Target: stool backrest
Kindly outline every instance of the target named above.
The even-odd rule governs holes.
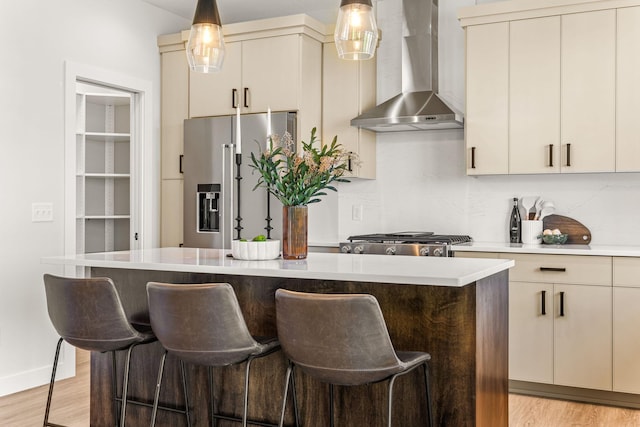
[[[305,372],[323,381],[335,384],[350,385],[362,384],[381,380],[398,371],[401,363],[396,354],[377,300],[374,296],[366,294],[318,294],[295,292],[278,288],[276,292],[276,307],[278,336],[283,350],[289,359]]]
[[[233,288],[226,283],[190,284],[173,284],[149,282],[147,288],[151,325],[158,339],[165,348],[187,362],[214,366],[235,363],[243,360],[258,348],[259,344],[252,337],[247,327]]]
[[[113,281],[108,278],[68,278],[45,274],[44,280],[48,312],[52,323],[59,335],[72,345],[86,350],[103,352],[125,348],[132,343],[140,340],[140,335],[131,325],[127,318],[118,293]]]

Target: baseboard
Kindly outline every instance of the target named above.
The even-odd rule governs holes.
[[[509,382],[509,391],[512,393],[529,395],[581,402],[640,409],[640,395],[636,394],[571,387],[511,380]]]
[[[46,384],[50,381],[53,363],[53,350],[52,353],[51,363],[35,369],[16,373],[0,378],[0,397],[26,390]],[[75,348],[65,342],[62,347],[61,350],[56,378],[58,380],[69,378],[75,376],[76,368],[76,355]]]

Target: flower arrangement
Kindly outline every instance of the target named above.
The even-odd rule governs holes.
[[[337,143],[337,135],[330,144],[318,148],[313,145],[317,142],[316,135],[316,128],[312,128],[309,144],[302,141],[302,151],[301,155],[295,152],[294,142],[290,134],[286,133],[281,137],[274,135],[269,138],[267,150],[257,157],[251,152],[251,167],[258,171],[261,175],[255,188],[264,187],[286,206],[303,206],[320,201],[319,197],[327,194],[325,190],[338,191],[331,183],[338,182],[350,182],[342,177],[348,169],[349,157],[354,155],[343,150],[342,146]]]

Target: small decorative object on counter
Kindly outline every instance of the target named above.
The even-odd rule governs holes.
[[[521,218],[518,206],[518,199],[513,197],[513,206],[510,217],[509,229],[510,239],[510,243],[521,243]]]
[[[338,191],[333,185],[334,182],[350,182],[342,177],[348,169],[349,156],[353,161],[353,153],[347,153],[337,141],[337,135],[330,144],[322,145],[319,149],[313,145],[317,142],[316,128],[312,128],[309,144],[302,141],[302,153],[296,153],[293,140],[287,132],[281,139],[278,135],[271,135],[268,139],[269,143],[266,151],[257,156],[251,152],[251,166],[261,174],[255,189],[263,186],[283,204],[283,259],[303,259],[307,257],[307,204],[320,202],[320,197],[327,194],[325,190]]]

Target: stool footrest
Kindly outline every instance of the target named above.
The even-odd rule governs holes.
[[[229,416],[221,414],[214,414],[212,418],[219,419],[230,421],[234,421],[242,423],[242,418],[240,417]],[[267,427],[278,427],[278,424],[267,423],[265,422],[255,420],[247,419],[247,424],[257,425]]]

